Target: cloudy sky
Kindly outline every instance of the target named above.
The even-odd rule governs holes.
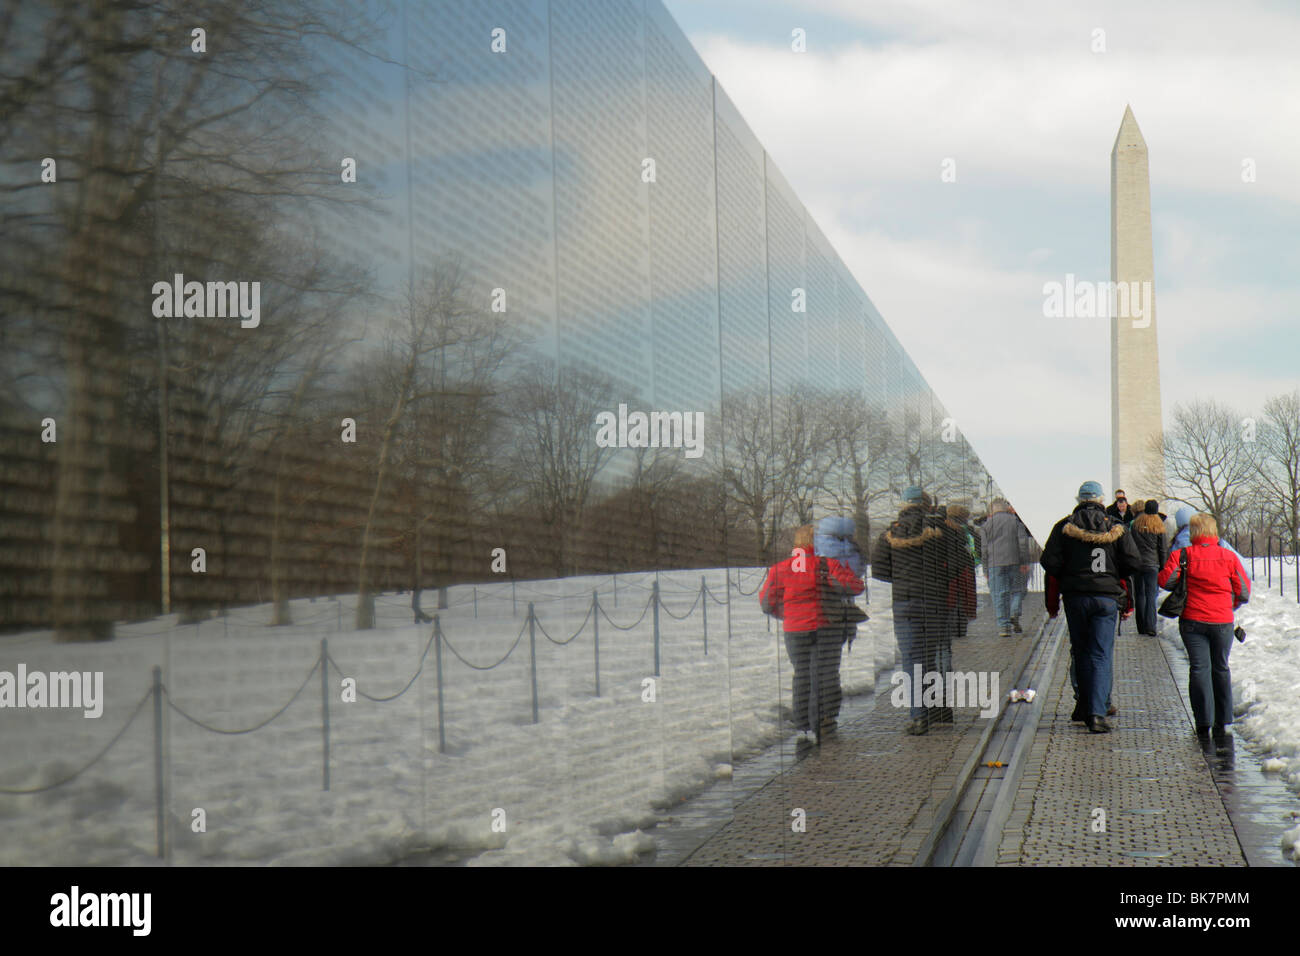
[[[942,0],[664,0],[671,12],[1041,542],[1086,478],[1110,487],[1109,319],[1044,318],[1044,283],[1110,279],[1110,154],[1126,103],[1131,105],[1150,150],[1156,310],[1166,424],[1176,403],[1212,398],[1254,415],[1267,397],[1300,386],[1300,6],[1291,2],[1181,3],[1093,2],[1078,11],[1033,2]],[[807,51],[792,52],[791,32],[805,30]],[[940,180],[947,159],[955,163],[955,182]],[[1253,161],[1254,182],[1242,181],[1246,160]]]

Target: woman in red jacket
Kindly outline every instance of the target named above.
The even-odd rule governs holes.
[[[1160,587],[1172,591],[1177,584],[1181,555],[1187,551],[1187,597],[1178,627],[1189,658],[1189,693],[1199,740],[1208,741],[1212,725],[1216,743],[1226,743],[1226,726],[1233,722],[1231,677],[1228,660],[1233,638],[1235,608],[1248,601],[1250,592],[1249,579],[1236,555],[1219,544],[1217,524],[1212,515],[1196,514],[1190,520],[1190,546],[1172,551],[1158,577]]]
[[[841,652],[842,626],[829,627],[822,608],[817,582],[818,559],[814,552],[814,527],[806,524],[796,530],[792,555],[771,568],[759,594],[761,607],[783,618],[786,647],[794,668],[792,706],[796,729],[802,734],[815,734],[819,743],[822,734],[830,730],[831,721],[821,713],[822,686]],[[849,568],[833,558],[823,558],[827,565],[827,579],[836,599],[841,595],[862,593],[865,585]]]

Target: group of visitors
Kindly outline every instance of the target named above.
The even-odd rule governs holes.
[[[958,504],[940,507],[921,488],[913,486],[903,492],[901,509],[894,523],[879,537],[872,551],[871,576],[891,584],[894,634],[897,642],[901,667],[910,681],[918,665],[922,674],[952,672],[952,641],[966,635],[966,622],[976,616],[974,569],[987,554],[987,538],[981,546],[981,535],[969,525],[970,509]],[[951,723],[954,718],[951,706],[928,706],[911,694],[908,734],[923,735],[936,723]]]
[[[1165,519],[1155,499],[1130,506],[1122,489],[1109,507],[1104,505],[1101,484],[1091,480],[1080,486],[1073,511],[1053,526],[1040,562],[1047,575],[1045,593],[1048,614],[1055,618],[1064,604],[1071,645],[1071,677],[1077,697],[1071,720],[1083,722],[1093,734],[1112,730],[1107,718],[1118,713],[1112,699],[1114,644],[1120,621],[1136,613],[1139,635],[1157,635],[1156,595],[1160,588],[1179,594],[1179,629],[1189,660],[1189,689],[1198,739],[1224,744],[1232,717],[1231,678],[1228,659],[1234,634],[1234,610],[1249,599],[1250,584],[1239,554],[1219,539],[1215,518],[1182,507],[1175,515],[1177,530],[1172,542],[1166,543]]]
[[[1232,720],[1231,680],[1228,659],[1234,634],[1234,611],[1249,599],[1250,585],[1240,554],[1220,539],[1214,517],[1179,508],[1172,542],[1157,500],[1129,502],[1121,489],[1108,507],[1099,482],[1087,481],[1079,488],[1074,509],[1054,525],[1038,562],[1046,573],[1045,592],[1048,615],[1054,619],[1064,608],[1070,639],[1070,676],[1077,700],[1071,717],[1096,734],[1111,731],[1114,646],[1121,621],[1135,615],[1139,635],[1158,634],[1157,597],[1161,589],[1178,594],[1179,633],[1188,652],[1190,693],[1198,739],[1223,743]],[[894,632],[904,673],[952,673],[952,641],[966,636],[968,621],[976,617],[975,569],[983,563],[1000,637],[1023,633],[1020,617],[1036,542],[1007,500],[991,501],[988,515],[974,522],[964,504],[937,505],[920,487],[904,490],[899,514],[870,550],[870,576],[891,585]],[[758,594],[763,610],[783,620],[786,649],[794,668],[792,706],[795,726],[805,743],[835,734],[842,696],[839,673],[843,649],[852,646],[858,623],[867,616],[852,603],[864,590],[867,567],[852,518],[831,516],[796,529],[792,554],[771,568]],[[952,709],[911,700],[907,733],[923,736],[933,725],[953,721]]]
[[[758,594],[763,611],[783,619],[786,648],[793,666],[792,708],[795,726],[801,738],[818,741],[836,732],[842,692],[838,675],[843,648],[851,647],[860,613],[844,610],[865,588],[866,561],[855,539],[855,522],[849,517],[826,517],[814,529],[812,524],[796,529],[791,556],[771,568]],[[970,508],[958,503],[939,507],[919,486],[905,489],[898,517],[874,544],[870,565],[872,578],[892,584],[893,621],[902,664],[909,675],[918,664],[924,673],[951,671],[952,640],[966,636],[967,622],[977,614],[975,571],[980,562],[980,535],[970,522]],[[913,700],[908,733],[925,734],[933,723],[953,721],[951,707],[927,707]]]

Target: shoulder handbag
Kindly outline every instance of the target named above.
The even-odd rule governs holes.
[[[1185,546],[1180,552],[1179,565],[1179,575],[1174,587],[1163,601],[1158,610],[1159,615],[1170,618],[1177,618],[1181,616],[1184,610],[1186,602],[1188,585],[1187,579],[1188,561],[1188,550]]]
[[[829,626],[844,625],[855,625],[868,619],[867,614],[863,611],[848,597],[840,593],[837,587],[833,586],[830,581],[827,559],[819,556],[816,574],[816,581],[822,610]]]
[[[769,571],[767,580],[765,581],[766,589],[760,593],[760,608],[762,612],[779,620],[783,619],[784,610],[783,603],[783,585],[776,581],[776,568],[772,567]]]

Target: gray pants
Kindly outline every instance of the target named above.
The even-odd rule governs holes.
[[[818,731],[823,720],[835,720],[838,714],[841,698],[839,679],[839,667],[844,629],[838,627],[806,632],[785,632],[785,644],[794,669],[792,692],[793,720],[796,730],[814,732]]]

